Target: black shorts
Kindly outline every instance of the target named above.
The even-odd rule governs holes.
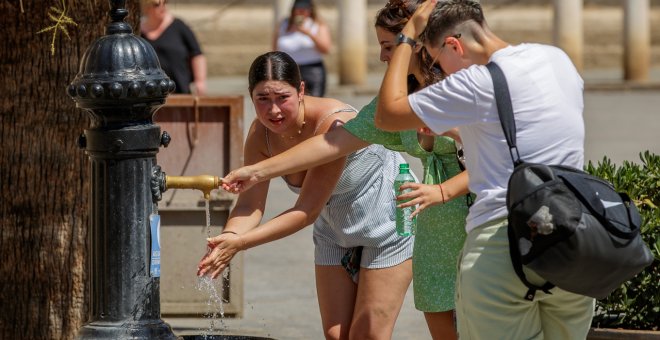
[[[303,81],[305,82],[305,93],[312,96],[319,97],[323,97],[325,93],[326,85],[326,69],[323,62],[320,62],[311,64],[303,65],[299,65],[299,67]]]

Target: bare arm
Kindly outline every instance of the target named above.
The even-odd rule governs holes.
[[[469,176],[467,171],[464,171],[459,174],[447,180],[441,184],[444,194],[445,202],[449,201],[457,197],[461,197],[469,193],[468,182],[469,184]]]
[[[319,30],[318,30],[317,34],[312,34],[309,32],[302,31],[306,34],[311,38],[314,43],[316,48],[319,53],[324,54],[329,53],[332,47],[332,41],[329,29],[327,25],[323,22],[317,22],[319,26]]]
[[[388,131],[400,131],[420,128],[426,125],[419,119],[410,106],[407,97],[407,79],[409,62],[414,50],[410,44],[404,43],[397,46],[393,54],[385,74],[379,93],[378,106],[375,117],[375,125],[379,128]],[[426,22],[431,11],[435,7],[436,0],[429,0],[420,5],[411,19],[406,24],[401,33],[411,38],[416,39],[426,26]]]
[[[379,93],[377,108],[375,116],[375,126],[386,131],[400,131],[420,128],[426,125],[419,119],[410,106],[407,97],[407,71],[409,62],[413,52],[412,47],[408,44],[402,44],[396,47],[385,74]]]
[[[233,257],[238,250],[234,252],[220,252],[219,249],[215,249],[215,244],[225,241],[237,244],[236,248],[240,249],[242,242],[240,235],[248,232],[258,226],[262,219],[268,192],[269,182],[263,182],[254,186],[252,190],[246,192],[239,195],[235,206],[230,213],[229,218],[221,234],[213,238],[207,239],[209,246],[209,250],[199,262],[197,274],[200,276],[210,272],[212,276],[217,277]],[[244,156],[246,164],[251,164],[267,158],[259,146],[264,143],[263,138],[259,138],[259,133],[255,132],[257,129],[254,122],[249,132],[244,149]]]
[[[202,54],[196,56],[191,59],[191,66],[193,74],[194,83],[196,95],[201,96],[205,96],[207,92],[207,87],[206,83],[207,75],[207,62],[205,56]]]
[[[238,251],[243,250],[286,237],[311,224],[318,216],[331,195],[344,168],[346,158],[342,157],[333,161],[311,169],[306,172],[299,197],[294,206],[271,220],[257,227],[253,226],[254,216],[250,215],[245,220],[249,222],[249,226],[236,226],[234,222],[228,224],[229,234],[225,233],[213,238],[208,239],[208,245],[211,250],[203,257],[198,266],[198,276],[209,274],[213,278],[217,278]],[[252,198],[250,208],[243,215],[259,207],[263,207],[265,200],[266,183],[260,183],[251,190],[244,192],[240,196]],[[325,122],[324,131],[331,128],[335,131],[350,114],[338,115],[337,120]],[[250,158],[250,161],[264,157],[255,145],[246,143],[245,154],[256,155]],[[250,136],[262,135],[254,132],[254,124]],[[260,141],[257,145],[265,145],[265,141]],[[234,220],[238,217],[232,214]],[[256,194],[251,193],[256,190]]]
[[[217,278],[238,251],[243,250],[286,237],[313,223],[321,212],[333,191],[344,167],[345,157],[307,171],[300,195],[294,206],[271,220],[255,228],[230,227],[237,234],[222,234],[208,240],[209,246],[212,250],[201,260],[198,266],[198,275],[210,274],[212,278]],[[249,194],[256,189],[263,187],[265,183],[263,183],[240,195]]]
[[[244,244],[246,249],[279,239],[292,234],[313,223],[319,215],[321,211],[330,197],[343,170],[346,159],[342,158],[315,168],[308,170],[305,179],[301,192],[294,206],[280,215],[257,228],[244,235]]]
[[[234,207],[230,213],[229,218],[224,229],[226,231],[232,231],[241,234],[246,232],[258,226],[262,218],[268,193],[269,183],[267,180],[254,186],[252,190],[240,194]],[[261,148],[265,143],[265,139],[261,137],[261,131],[257,131],[257,126],[254,122],[248,134],[244,148],[244,160],[245,164],[255,164],[268,158]]]
[[[276,156],[264,160],[255,164],[234,170],[223,178],[223,188],[233,192],[242,192],[248,189],[253,185],[262,181],[311,168],[337,159],[369,145],[370,144],[356,137],[342,127],[337,127],[325,133],[311,138]]]

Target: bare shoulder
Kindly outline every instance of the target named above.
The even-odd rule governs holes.
[[[244,148],[244,154],[246,158],[253,158],[258,155],[267,156],[266,133],[266,128],[258,119],[254,119],[248,131]]]
[[[347,121],[353,118],[357,115],[357,110],[350,105],[334,98],[326,98],[310,97],[311,101],[310,104],[313,104],[313,115],[315,119],[315,134],[323,133],[335,127],[340,126]]]

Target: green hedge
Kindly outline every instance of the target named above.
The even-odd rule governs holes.
[[[643,239],[652,251],[655,257],[655,261],[643,271],[632,279],[626,282],[606,298],[597,301],[595,315],[591,326],[603,328],[620,328],[638,330],[658,330],[660,322],[660,208],[660,156],[648,152],[640,153],[641,164],[624,161],[621,166],[616,166],[606,157],[595,165],[589,162],[585,168],[587,172],[601,177],[611,182],[618,191],[627,193],[635,202],[643,218],[643,224],[641,230]]]

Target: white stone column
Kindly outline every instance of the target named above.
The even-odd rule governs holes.
[[[584,44],[583,31],[583,0],[554,0],[554,21],[553,34],[554,44],[566,52],[573,62],[579,72],[583,71],[583,48]]]
[[[649,80],[650,58],[650,46],[651,42],[650,35],[650,27],[649,0],[625,0],[624,17],[624,79],[627,80],[643,82]]]
[[[277,23],[279,23],[283,18],[287,17],[290,13],[292,4],[293,4],[293,0],[274,0],[274,8],[273,27],[276,27]]]
[[[343,85],[358,85],[366,83],[367,67],[367,0],[338,0],[339,6],[338,39],[339,83]]]

